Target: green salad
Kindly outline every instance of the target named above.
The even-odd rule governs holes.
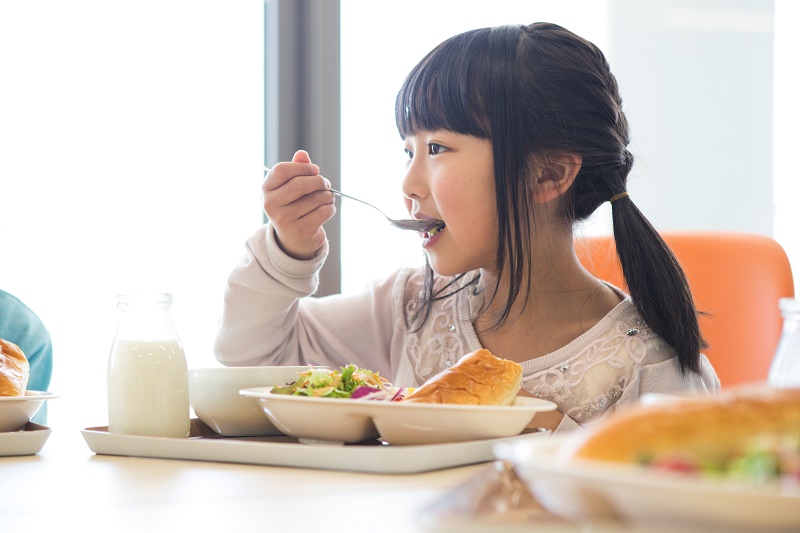
[[[640,464],[656,470],[700,474],[707,477],[719,478],[723,477],[758,484],[778,480],[796,487],[800,487],[800,430],[794,432],[784,433],[767,433],[755,435],[743,442],[741,447],[728,455],[715,457],[711,454],[703,460],[678,453],[666,453],[660,456],[640,458]]]
[[[391,383],[376,372],[359,368],[352,363],[337,370],[333,370],[321,368],[313,368],[298,374],[298,378],[294,383],[281,387],[274,387],[271,393],[301,396],[339,398],[360,398],[369,396],[379,400],[388,395],[390,400],[396,395],[391,389]]]

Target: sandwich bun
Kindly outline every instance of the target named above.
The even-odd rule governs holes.
[[[431,378],[402,401],[409,403],[425,403],[479,405],[497,405],[504,406],[512,404],[521,387],[522,367],[519,363],[497,357],[488,350],[480,349],[463,356],[456,364]]]
[[[15,344],[0,338],[0,396],[20,396],[25,394],[29,378],[30,369],[28,360],[20,348]]]
[[[565,444],[566,458],[599,460],[626,463],[647,464],[660,458],[683,457],[698,465],[722,465],[738,455],[752,443],[754,436],[767,436],[777,438],[797,435],[800,430],[800,389],[774,389],[748,387],[726,391],[717,396],[680,398],[651,405],[641,405],[615,414],[590,426],[586,432],[573,435],[571,441]]]

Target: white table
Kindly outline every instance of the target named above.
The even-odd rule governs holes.
[[[492,465],[485,463],[417,474],[386,475],[213,462],[95,455],[77,428],[56,428],[38,455],[0,458],[0,533],[55,532],[59,531],[142,533],[178,532],[383,533],[413,533],[429,531],[419,519],[423,511],[477,476],[484,476]],[[579,527],[539,520],[494,524],[474,520],[464,524],[438,524],[435,533],[580,533]],[[596,523],[590,533],[686,533],[686,529],[652,525],[638,527]]]
[[[418,519],[420,510],[485,468],[485,464],[411,475],[384,475],[205,462],[95,455],[86,444],[78,428],[56,428],[39,455],[0,458],[0,531],[11,533],[31,531],[107,531],[114,532],[199,531],[271,531],[349,532],[423,531]]]

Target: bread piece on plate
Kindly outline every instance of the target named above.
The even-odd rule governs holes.
[[[746,387],[725,392],[717,396],[682,398],[652,405],[642,405],[616,414],[606,420],[600,421],[583,434],[575,435],[573,441],[567,445],[567,455],[573,458],[632,463],[646,462],[650,459],[678,454],[691,458],[700,464],[714,464],[740,452],[742,447],[754,436],[762,434],[780,435],[798,431],[800,427],[800,390]]]
[[[28,360],[19,347],[15,344],[6,340],[0,339],[0,396],[19,396],[24,395],[27,387],[30,369]]]
[[[464,356],[454,365],[431,378],[403,401],[414,403],[461,404],[478,405],[510,405],[514,400],[521,387],[522,366],[515,362],[497,357],[488,350],[480,349]]]

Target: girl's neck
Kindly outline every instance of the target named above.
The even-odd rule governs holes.
[[[580,263],[575,253],[571,234],[565,238],[552,239],[533,247],[534,253],[530,286],[523,288],[514,303],[506,320],[499,329],[491,329],[508,299],[507,283],[501,281],[494,299],[490,290],[485,291],[484,312],[475,320],[475,328],[483,346],[499,356],[520,362],[543,356],[568,344],[594,326],[614,308],[621,300],[618,294],[588,272]],[[481,280],[486,287],[493,287],[493,272],[482,271]]]

